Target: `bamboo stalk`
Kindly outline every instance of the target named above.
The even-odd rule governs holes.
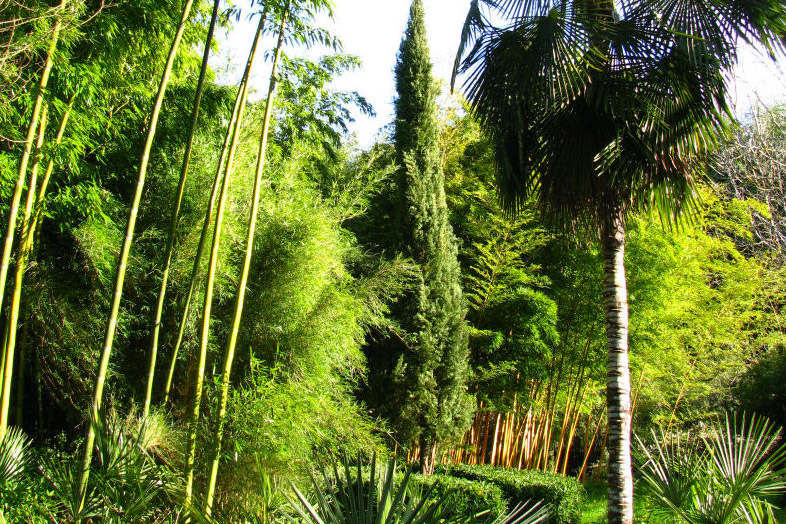
[[[229,382],[244,304],[246,288],[250,270],[259,205],[269,129],[275,92],[277,84],[277,69],[284,41],[284,34],[290,5],[288,1],[281,17],[278,39],[274,56],[263,122],[262,134],[258,153],[251,209],[244,261],[239,284],[232,326],[226,348],[224,365],[220,382],[220,392],[218,418],[218,424],[216,432],[216,442],[207,489],[205,500],[205,512],[208,517],[211,513],[217,478],[229,390]]]
[[[132,243],[139,206],[143,192],[149,159],[166,90],[180,43],[191,12],[194,0],[186,0],[178,28],[171,46],[151,115],[144,147],[141,158],[136,188],[131,205],[125,235],[118,262],[113,295],[99,366],[96,377],[91,405],[91,418],[89,422],[79,483],[80,497],[79,511],[84,505],[95,436],[95,421],[98,417],[102,401],[104,385],[118,320],[120,305],[128,260]]]
[[[44,105],[41,112],[39,129],[35,147],[36,154],[31,170],[22,222],[22,229],[20,237],[20,244],[17,249],[15,276],[7,322],[5,327],[7,332],[3,349],[3,372],[2,393],[0,397],[0,442],[4,436],[7,429],[11,398],[11,393],[19,315],[22,295],[22,287],[31,245],[28,241],[30,237],[29,233],[38,182],[38,174],[41,157],[41,152],[48,121],[48,106]]]
[[[599,417],[598,423],[591,439],[585,451],[584,457],[580,471],[578,477],[579,481],[582,481],[586,473],[589,457],[591,453],[593,446],[594,442],[601,427],[603,423],[603,417],[602,413]]]
[[[487,451],[489,430],[490,430],[491,418],[492,415],[490,411],[487,411],[485,419],[485,428],[484,432],[482,449],[481,453],[478,458],[478,464],[484,464]]]
[[[200,347],[197,370],[195,376],[194,393],[189,422],[189,433],[185,472],[186,481],[184,504],[188,509],[192,499],[197,435],[209,337],[213,294],[224,211],[231,178],[234,157],[239,141],[244,111],[248,94],[251,74],[266,20],[266,10],[261,17],[249,55],[236,103],[237,115],[234,127],[227,132],[232,134],[228,150],[216,215],[206,283],[200,341]],[[206,234],[207,228],[212,211],[209,205],[202,234]],[[214,194],[217,186],[218,173],[213,190]],[[194,270],[198,270],[198,261],[195,261]]]
[[[577,409],[575,411],[576,414],[568,436],[562,468],[562,476],[566,475],[570,452],[575,434],[575,432],[581,417],[581,407],[583,403],[587,388],[585,387],[579,400]]]
[[[221,185],[221,176],[224,170],[234,131],[240,106],[243,100],[243,91],[245,83],[245,75],[239,86],[229,124],[225,136],[212,187],[196,253],[194,259],[188,289],[184,303],[177,337],[171,357],[170,365],[164,390],[164,404],[168,403],[178,354],[183,340],[192,301],[196,287],[201,262],[204,252],[211,220],[215,206],[215,202]]]
[[[44,67],[40,78],[30,123],[28,127],[23,153],[20,162],[16,182],[12,196],[9,211],[7,231],[5,236],[2,257],[0,261],[0,307],[2,306],[16,227],[19,206],[24,188],[27,169],[40,120],[44,98],[53,65],[54,58],[62,27],[62,20],[58,17],[53,28],[52,38],[50,42]],[[63,10],[68,0],[62,0],[58,9]],[[0,440],[4,438],[5,428],[0,426]]]
[[[201,101],[204,91],[212,40],[217,22],[220,0],[215,0],[206,39],[192,112],[188,137],[180,173],[180,178],[170,221],[165,256],[165,261],[156,309],[153,317],[151,339],[149,367],[143,409],[143,418],[147,418],[149,414],[158,349],[158,342],[167,286],[180,212],[193,146],[200,110]]]

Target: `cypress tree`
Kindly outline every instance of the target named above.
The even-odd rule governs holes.
[[[461,435],[468,425],[472,404],[467,392],[468,354],[464,299],[460,282],[460,268],[457,258],[457,242],[448,218],[439,148],[439,128],[436,103],[437,87],[432,77],[430,55],[427,41],[422,0],[414,0],[411,6],[409,22],[399,50],[395,71],[397,92],[394,139],[398,166],[397,183],[399,237],[402,250],[418,264],[419,270],[412,291],[400,304],[399,321],[406,334],[406,346],[396,366],[393,378],[403,395],[396,426],[401,440],[419,444],[421,470],[429,475],[433,470],[438,444]]]

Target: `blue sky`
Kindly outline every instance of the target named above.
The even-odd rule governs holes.
[[[361,145],[369,145],[380,128],[391,121],[394,92],[393,69],[396,55],[407,20],[410,0],[335,0],[334,20],[325,20],[321,23],[343,41],[345,52],[359,56],[363,63],[363,67],[338,79],[334,84],[337,89],[357,91],[371,102],[377,112],[377,118],[359,118],[352,127]],[[741,63],[732,82],[731,97],[740,117],[758,102],[769,105],[779,100],[786,100],[786,68],[783,63],[777,64],[751,49],[743,49]],[[435,77],[447,85],[469,0],[424,0],[427,26]],[[223,35],[220,42],[221,56],[212,61],[222,77],[233,79],[245,61],[253,30],[253,23],[244,21],[237,25],[231,35]],[[266,90],[269,65],[257,64],[255,77],[252,84],[259,91]]]

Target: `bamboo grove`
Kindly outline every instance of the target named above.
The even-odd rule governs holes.
[[[391,73],[395,91],[392,121],[367,145],[349,133],[354,118],[376,114],[362,93],[336,88],[339,77],[362,66],[322,24],[335,13],[331,0],[11,0],[0,4],[0,185],[3,246],[0,267],[0,522],[265,522],[308,519],[319,513],[296,487],[331,460],[338,468],[314,485],[318,506],[341,497],[338,456],[371,459],[373,478],[377,456],[399,457],[414,473],[406,504],[425,492],[423,508],[448,489],[455,507],[480,520],[504,515],[481,514],[475,499],[511,508],[510,485],[495,486],[494,470],[526,484],[529,472],[564,488],[564,499],[547,501],[555,524],[583,523],[582,507],[597,503],[608,522],[629,522],[645,506],[630,493],[631,471],[645,485],[661,438],[712,449],[715,423],[778,439],[777,427],[744,411],[785,424],[783,308],[786,302],[782,246],[785,113],[776,107],[739,124],[725,105],[726,81],[697,63],[683,70],[639,68],[624,77],[624,104],[590,124],[570,120],[602,109],[586,103],[608,79],[609,50],[624,38],[677,39],[673,52],[718,53],[717,71],[733,69],[723,36],[714,51],[681,39],[693,26],[665,30],[625,4],[577,24],[576,35],[553,31],[554,13],[524,2],[471,1],[454,66],[455,94],[436,81],[426,28],[431,2],[412,0]],[[698,114],[707,100],[663,100],[630,82],[655,83],[644,71],[680,87],[686,73],[701,79],[717,110],[705,118]],[[757,3],[759,28],[747,34],[777,50],[784,44],[780,2]],[[623,188],[624,175],[603,178],[624,163],[643,179]],[[547,39],[556,46],[550,58],[522,71]],[[643,19],[645,29],[626,34],[616,14]],[[574,141],[570,155],[547,147]],[[242,44],[239,58],[227,53],[228,42]],[[580,37],[604,23],[610,32]],[[511,28],[491,27],[510,16]],[[769,498],[761,514],[774,515]]]

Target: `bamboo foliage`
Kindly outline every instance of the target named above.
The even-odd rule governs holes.
[[[210,516],[215,493],[229,391],[229,382],[243,310],[246,290],[251,264],[264,168],[267,144],[277,79],[277,70],[284,42],[284,34],[289,13],[290,5],[289,0],[281,15],[278,37],[271,72],[255,173],[253,192],[244,260],[238,287],[234,313],[224,358],[224,364],[220,380],[218,420],[215,436],[215,444],[205,499],[205,514]]]
[[[181,207],[200,110],[201,101],[203,96],[211,46],[218,16],[220,0],[215,0],[208,30],[192,112],[190,126],[181,169],[180,176],[168,232],[164,268],[162,272],[161,283],[156,307],[153,318],[152,326],[149,368],[143,410],[143,417],[147,418],[150,408],[157,356],[160,327],[174,246]]]
[[[8,223],[0,265],[0,306],[3,302],[4,292],[15,233],[18,211],[22,196],[27,169],[41,116],[44,98],[54,61],[54,55],[56,51],[62,27],[62,20],[58,17],[55,22],[53,29],[53,34],[40,80],[31,118],[26,137],[24,149],[20,161],[16,184],[13,193],[9,212]],[[62,0],[59,7],[60,12],[66,7],[66,0]],[[4,429],[0,427],[0,439],[4,433]]]
[[[117,326],[120,305],[128,260],[133,239],[137,216],[142,195],[151,151],[164,98],[177,52],[190,16],[194,0],[185,0],[181,18],[168,55],[166,65],[161,79],[151,115],[145,143],[141,157],[136,187],[130,208],[125,234],[118,262],[112,301],[98,369],[96,376],[90,414],[91,418],[88,427],[79,482],[80,490],[80,510],[84,503],[95,436],[94,422],[98,417],[102,401],[105,381]]]

